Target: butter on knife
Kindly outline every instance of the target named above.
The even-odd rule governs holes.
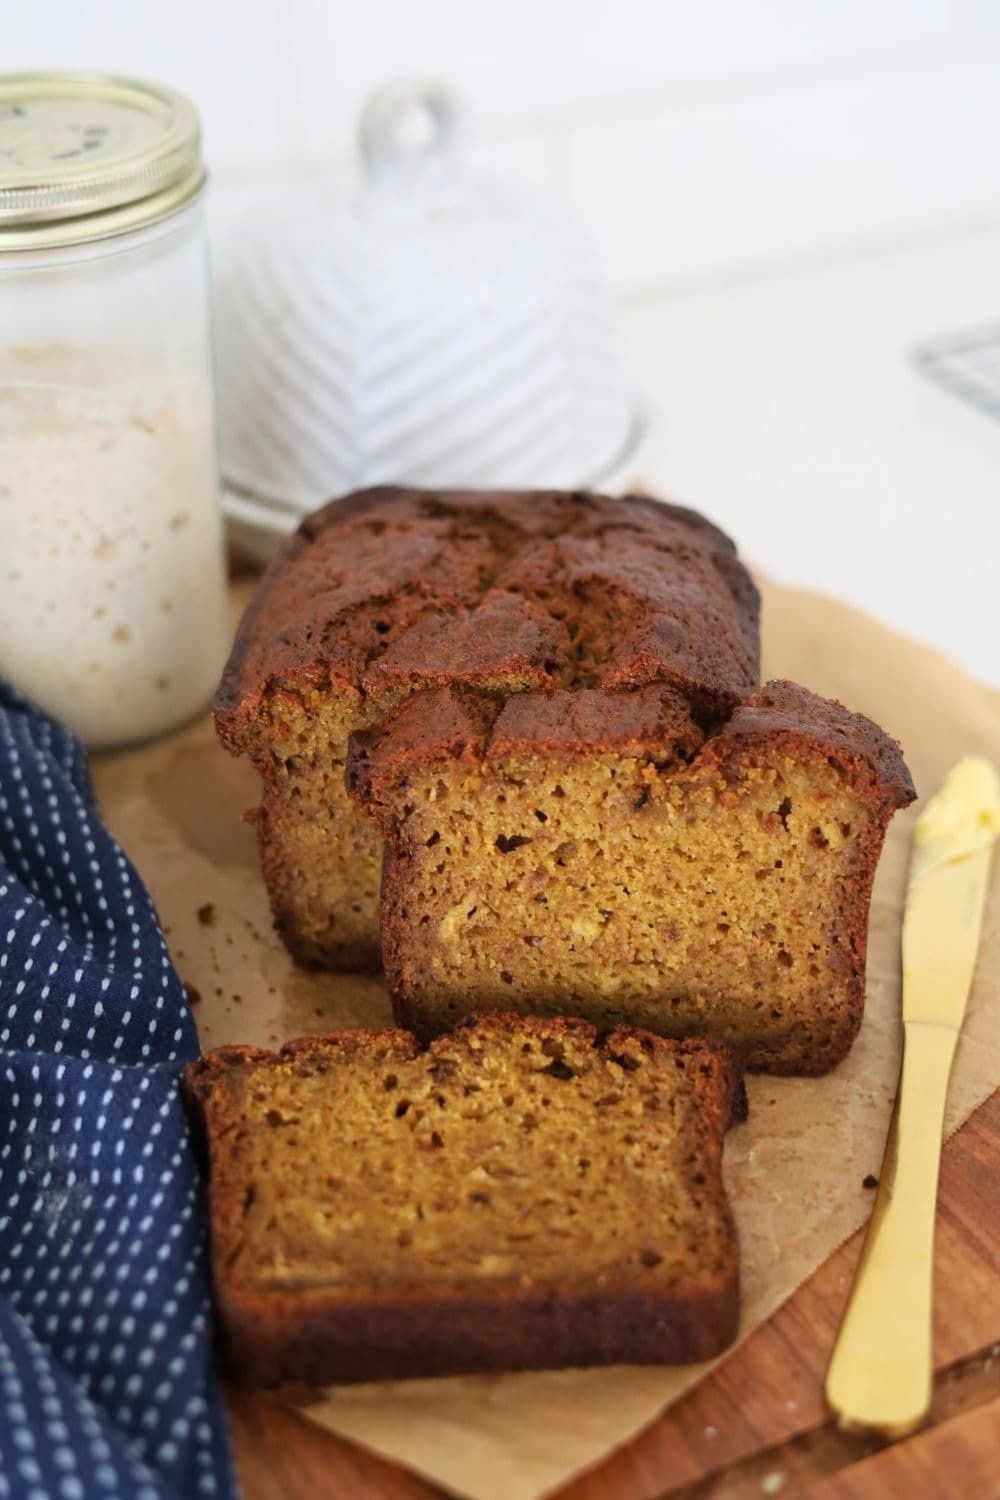
[[[968,756],[959,761],[948,773],[938,793],[928,803],[916,821],[909,874],[910,890],[927,871],[935,866],[987,848],[1000,833],[1000,779],[992,765],[982,757]]]
[[[939,792],[929,801],[916,822],[903,927],[903,1019],[960,1027],[974,968],[992,844],[1000,832],[1000,780],[990,762],[971,756],[959,761],[949,772]]]
[[[1000,832],[1000,782],[992,765],[978,757],[967,757],[953,767],[916,822],[903,927],[903,1057],[899,1087],[880,1177],[879,1190],[848,1305],[827,1374],[826,1395],[842,1426],[899,1437],[918,1427],[930,1405],[933,1369],[931,1328],[933,1241],[938,1173],[948,1081],[975,965],[993,843]]]

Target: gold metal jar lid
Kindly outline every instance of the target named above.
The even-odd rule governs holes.
[[[0,75],[0,252],[51,248],[86,243],[145,227],[174,213],[197,194],[205,181],[199,117],[193,104],[182,95],[159,85],[122,77],[65,72]]]

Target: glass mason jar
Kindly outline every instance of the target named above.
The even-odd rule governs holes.
[[[0,674],[96,748],[157,736],[187,720],[207,704],[221,671],[228,640],[211,350],[199,122],[192,104],[168,90],[130,80],[67,74],[0,76]]]

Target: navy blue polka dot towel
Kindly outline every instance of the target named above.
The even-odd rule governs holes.
[[[234,1495],[225,1419],[212,1371],[210,1318],[197,1175],[176,1085],[182,1063],[199,1052],[195,1029],[149,898],[131,866],[98,818],[81,747],[70,735],[0,683],[0,1500],[101,1500]]]

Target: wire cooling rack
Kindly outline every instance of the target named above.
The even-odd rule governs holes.
[[[914,361],[919,370],[939,385],[1000,422],[1000,322],[992,325],[971,329],[921,345],[914,352]]]

